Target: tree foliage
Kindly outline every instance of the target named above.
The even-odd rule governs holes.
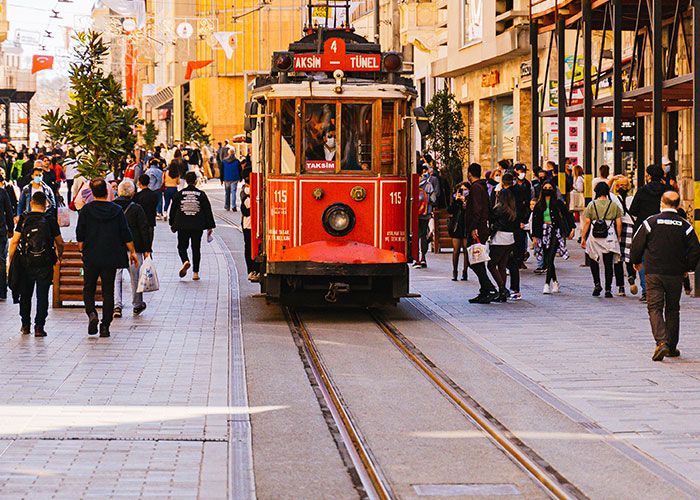
[[[435,94],[426,108],[426,112],[431,124],[431,128],[426,136],[429,148],[434,154],[437,161],[441,167],[441,171],[449,182],[452,189],[463,180],[463,166],[468,148],[468,141],[464,133],[465,126],[455,95],[444,89]]]
[[[185,99],[184,106],[184,139],[186,142],[195,141],[208,144],[211,140],[210,136],[206,131],[207,122],[202,122],[195,112],[190,101]]]
[[[158,132],[155,123],[151,120],[146,121],[143,133],[143,139],[145,143],[147,149],[152,150],[154,149],[155,143],[157,136]]]
[[[134,146],[136,142],[135,127],[141,123],[136,109],[128,107],[122,93],[122,87],[112,74],[105,73],[103,66],[109,51],[100,33],[93,31],[77,33],[74,38],[78,43],[74,50],[74,62],[70,63],[69,76],[72,100],[64,114],[57,110],[50,110],[42,116],[42,126],[48,136],[57,141],[65,141],[81,149],[79,171],[88,178],[94,178],[118,167],[119,163]]]

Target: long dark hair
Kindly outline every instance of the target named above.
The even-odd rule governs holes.
[[[552,202],[556,201],[556,188],[554,184],[551,180],[546,180],[542,185],[536,205],[536,209],[545,211],[546,207],[546,197],[544,192],[546,187],[551,187],[554,191],[550,205],[551,208],[553,204]]]
[[[180,177],[180,171],[178,165],[178,161],[177,159],[173,159],[173,160],[168,168],[168,174],[170,178],[175,179]]]
[[[496,201],[500,211],[505,215],[509,222],[513,222],[516,220],[517,216],[515,198],[511,190],[506,188],[507,189],[502,189],[496,193]]]

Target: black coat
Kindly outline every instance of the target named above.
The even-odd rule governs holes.
[[[83,243],[83,261],[85,265],[102,268],[127,268],[129,264],[126,244],[133,240],[126,218],[121,207],[115,203],[95,200],[87,204],[80,210],[76,230],[76,240]]]
[[[647,218],[660,212],[660,203],[663,193],[671,189],[665,183],[658,181],[652,181],[640,188],[635,195],[629,209],[629,213],[636,218],[634,228],[635,232],[639,227]]]
[[[120,206],[124,212],[132,237],[135,249],[139,253],[152,252],[152,244],[150,227],[145,213],[142,207],[128,198],[123,197],[119,197],[114,200],[114,203]]]
[[[465,211],[466,225],[468,236],[473,230],[477,230],[480,242],[484,243],[488,240],[489,234],[489,229],[488,225],[490,210],[490,199],[485,179],[481,179],[472,183],[469,194]]]
[[[145,188],[138,192],[134,196],[133,201],[142,207],[146,215],[146,217],[151,227],[156,227],[157,208],[161,197],[161,193],[152,190],[148,188]]]
[[[208,197],[204,192],[193,186],[188,186],[174,195],[170,209],[169,220],[172,231],[202,231],[208,229],[213,229],[215,225],[214,217]]]
[[[550,203],[550,213],[552,221],[552,229],[560,229],[560,234],[565,238],[569,235],[571,231],[575,226],[575,219],[562,200],[554,198]],[[544,216],[545,207],[544,204],[537,203],[532,214],[532,223],[531,234],[533,238],[542,238],[543,234]]]
[[[0,237],[3,236],[9,238],[11,237],[14,229],[14,215],[15,211],[13,209],[9,194],[4,189],[0,189]],[[5,265],[5,263],[0,263],[0,265]],[[7,186],[11,189],[11,186]]]
[[[448,232],[450,237],[455,238],[463,239],[467,237],[465,210],[465,204],[463,201],[453,198],[448,208],[448,212],[451,216],[448,221]]]

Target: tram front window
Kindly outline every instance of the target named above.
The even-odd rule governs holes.
[[[343,104],[341,112],[341,170],[355,170],[372,171],[372,104]]]
[[[336,103],[306,103],[304,110],[304,144],[305,160],[304,171],[310,173],[333,173],[336,169],[337,150],[336,133]]]

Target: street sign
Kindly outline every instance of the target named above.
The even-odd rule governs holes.
[[[324,44],[324,48],[323,53],[299,54],[294,54],[294,71],[301,72],[331,72],[339,69],[344,71],[355,72],[378,72],[381,68],[381,54],[346,54],[346,49],[345,40],[338,38],[329,38]]]

